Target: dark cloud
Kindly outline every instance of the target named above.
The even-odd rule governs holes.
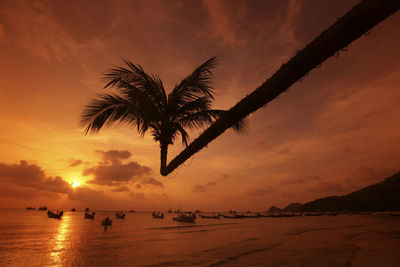
[[[130,158],[131,157],[131,153],[128,151],[111,150],[107,151],[96,150],[95,152],[101,155],[104,162],[113,161],[119,161]]]
[[[71,167],[76,167],[82,164],[83,162],[82,160],[78,159],[72,159],[68,162],[70,163],[66,166]]]
[[[53,193],[69,193],[71,190],[71,186],[59,176],[54,177],[46,176],[45,172],[36,164],[28,164],[26,160],[21,160],[19,164],[13,164],[9,165],[4,163],[0,163],[0,182],[11,184],[15,186],[28,188],[32,188],[36,190],[41,191]]]
[[[264,196],[270,193],[274,192],[274,188],[270,186],[271,187],[265,188],[267,187],[257,187],[249,189],[246,193],[246,195],[255,197],[259,197]]]
[[[215,186],[219,183],[230,178],[230,175],[228,174],[224,174],[222,175],[214,181],[207,182],[207,183],[203,185],[197,184],[199,185],[194,185],[192,188],[192,192],[206,192],[210,186]]]
[[[281,182],[281,184],[288,185],[298,184],[302,184],[315,181],[319,181],[320,179],[320,177],[318,176],[309,176],[307,177],[299,177],[286,179]]]
[[[112,190],[112,192],[130,192],[129,188],[126,186],[121,186],[119,187],[118,187]]]
[[[192,192],[200,193],[201,192],[205,192],[207,191],[207,187],[203,185],[197,184],[199,185],[194,185],[192,188]]]
[[[286,155],[290,154],[290,150],[288,149],[281,149],[283,150],[279,150],[277,153],[281,155]]]
[[[141,180],[142,184],[146,185],[150,185],[158,187],[164,187],[164,185],[161,181],[154,179],[156,178],[150,177],[148,178],[146,178]]]
[[[125,184],[129,182],[136,182],[144,178],[143,177],[151,173],[151,169],[147,166],[141,165],[137,162],[133,161],[126,163],[122,163],[122,159],[128,159],[131,155],[131,153],[127,151],[110,150],[105,152],[98,150],[95,152],[101,154],[103,161],[99,162],[97,166],[92,167],[84,169],[82,175],[84,176],[93,175],[94,179],[87,181],[87,183],[102,185],[115,186],[119,186]],[[156,179],[145,178],[145,180],[148,184],[152,183],[159,186],[161,182],[157,183]]]

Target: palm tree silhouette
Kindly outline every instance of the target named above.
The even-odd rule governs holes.
[[[104,75],[107,82],[105,88],[112,87],[116,89],[116,93],[101,93],[85,107],[81,115],[81,126],[85,128],[85,134],[90,132],[96,133],[105,126],[116,124],[124,124],[136,126],[142,138],[149,130],[155,141],[160,143],[161,161],[160,173],[166,175],[165,171],[167,160],[168,146],[174,143],[175,139],[180,135],[183,144],[188,145],[188,129],[203,128],[211,124],[226,111],[211,108],[214,92],[211,81],[212,69],[216,64],[216,57],[212,57],[193,71],[194,72],[183,80],[167,95],[162,82],[158,76],[146,73],[140,65],[124,60],[127,67],[115,67]],[[233,124],[232,128],[238,132],[243,132],[245,127],[245,120],[240,120]]]

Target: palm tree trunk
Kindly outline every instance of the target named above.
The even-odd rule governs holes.
[[[164,176],[168,175],[168,173],[166,173],[167,153],[168,155],[168,143],[166,142],[160,142],[160,150],[161,162],[160,173]]]
[[[167,175],[210,142],[221,134],[235,123],[268,103],[284,92],[294,83],[300,79],[331,56],[347,46],[389,16],[395,13],[400,7],[400,0],[363,0],[337,21],[299,52],[289,61],[281,66],[277,72],[258,88],[249,95],[243,99],[228,111],[206,130],[185,149],[177,156],[173,159],[167,167],[163,169],[163,162],[161,162],[162,175]]]

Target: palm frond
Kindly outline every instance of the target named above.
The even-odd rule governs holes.
[[[199,97],[204,96],[208,97],[212,100],[214,93],[211,80],[213,74],[212,69],[217,63],[216,57],[212,57],[193,71],[194,72],[179,83],[171,92],[168,96],[168,104],[174,108],[183,101],[188,101],[193,100]]]
[[[108,126],[114,123],[121,123],[128,122],[132,124],[138,123],[137,118],[138,114],[131,106],[129,102],[124,98],[120,96],[111,94],[100,94],[97,99],[92,100],[90,104],[86,106],[81,115],[80,121],[81,127],[85,127],[85,135],[89,132],[97,132],[104,126]]]

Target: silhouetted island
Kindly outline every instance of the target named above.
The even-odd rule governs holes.
[[[297,203],[293,203],[287,206],[283,211],[290,212],[311,212],[315,211],[322,212],[330,212],[334,211],[339,212],[370,211],[400,211],[400,171],[392,176],[387,178],[383,181],[366,187],[346,195],[340,196],[333,196],[322,198],[303,204]],[[269,209],[278,210],[280,209],[273,206]]]

